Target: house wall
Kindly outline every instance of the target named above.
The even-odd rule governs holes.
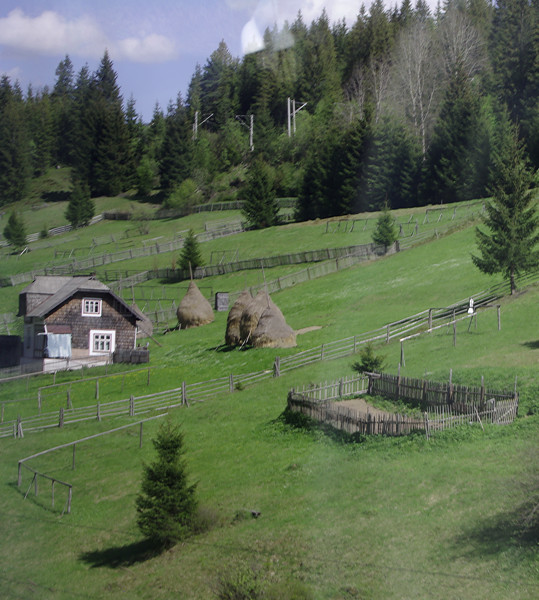
[[[126,313],[125,308],[115,301],[112,297],[94,292],[90,294],[78,293],[68,300],[45,319],[46,325],[70,325],[72,329],[72,348],[88,350],[90,330],[112,330],[116,332],[115,343],[117,349],[131,349],[135,347],[136,337],[136,321],[133,315]],[[101,316],[82,316],[82,298],[102,298],[102,309]]]

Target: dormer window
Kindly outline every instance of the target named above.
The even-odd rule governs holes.
[[[100,317],[102,312],[102,299],[83,298],[82,303],[82,316]]]

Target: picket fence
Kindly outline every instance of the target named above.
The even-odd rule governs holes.
[[[506,392],[493,392],[493,396],[481,405],[471,402],[467,404],[456,403],[435,405],[421,417],[376,411],[366,413],[335,403],[348,397],[371,393],[373,380],[393,381],[399,378],[388,374],[379,374],[377,378],[370,374],[354,378],[337,380],[290,390],[287,399],[288,410],[306,415],[310,418],[351,434],[396,436],[409,434],[415,431],[424,431],[427,439],[436,432],[460,425],[478,423],[483,427],[483,423],[500,424],[508,424],[513,422],[518,413],[518,394],[513,394],[509,399]],[[391,399],[407,399],[407,396],[395,396],[398,390],[386,387],[375,392]],[[422,390],[426,387],[430,390],[441,390],[444,384],[423,381],[416,389]],[[406,393],[412,386],[402,389]]]

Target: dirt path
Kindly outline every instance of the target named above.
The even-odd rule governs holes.
[[[340,406],[354,410],[364,414],[370,414],[374,416],[387,415],[388,413],[384,411],[378,409],[369,404],[362,398],[355,398],[355,399],[336,402],[335,405]]]

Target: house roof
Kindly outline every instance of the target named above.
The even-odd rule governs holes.
[[[45,317],[58,306],[78,292],[93,294],[99,292],[107,294],[114,298],[117,302],[125,308],[139,320],[143,320],[144,316],[137,307],[128,305],[123,299],[118,296],[107,286],[101,282],[91,277],[83,276],[68,277],[54,276],[38,276],[34,281],[21,291],[21,294],[30,293],[49,295],[46,299],[26,314],[29,317]]]

